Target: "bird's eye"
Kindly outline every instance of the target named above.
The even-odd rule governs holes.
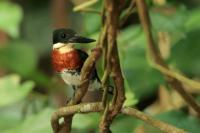
[[[61,36],[62,38],[66,38],[66,34],[64,33],[62,33]]]

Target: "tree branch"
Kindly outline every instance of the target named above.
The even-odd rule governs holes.
[[[128,107],[124,107],[126,108],[123,108],[121,112],[124,114],[135,117],[143,121],[156,128],[157,128],[166,133],[185,133],[187,132],[183,130],[171,125],[161,121],[153,119],[153,118],[136,109]]]
[[[129,7],[126,9],[125,13],[122,17],[120,21],[120,24],[119,24],[121,28],[123,26],[130,16],[132,14],[136,11],[135,4],[135,0],[132,0],[130,3]]]
[[[99,1],[97,0],[90,0],[88,1],[87,1],[81,4],[74,7],[73,10],[74,11],[79,11],[87,8],[93,5]]]
[[[113,79],[115,87],[115,91],[111,105],[112,109],[111,110],[107,110],[108,106],[107,104],[102,120],[100,124],[100,132],[103,133],[109,133],[112,131],[109,129],[110,125],[115,117],[120,111],[123,105],[125,99],[124,88],[124,82],[121,70],[119,59],[117,43],[117,34],[119,26],[119,15],[120,17],[119,1],[117,0],[105,0],[105,10],[107,13],[106,21],[105,23],[107,26],[108,33],[107,34],[107,44],[106,63],[106,69],[103,78],[104,83],[108,78],[111,72],[111,76]],[[106,96],[106,93],[103,98],[107,97]],[[104,103],[106,102],[104,101],[103,101]]]
[[[168,69],[158,64],[153,63],[151,64],[152,66],[153,67],[166,75],[167,75],[176,79],[185,84],[186,84],[195,89],[200,90],[200,82],[190,79],[181,74],[176,72],[176,71]]]
[[[96,14],[101,15],[101,12],[97,10],[89,8],[83,8],[85,9],[80,9],[77,11],[82,12],[92,13]]]
[[[156,46],[154,41],[153,38],[151,31],[151,25],[149,15],[148,13],[146,4],[144,0],[136,0],[136,4],[139,12],[139,16],[145,33],[147,38],[148,46],[149,53],[154,62],[159,65],[168,70],[170,70],[167,64],[165,64],[165,63],[161,56],[159,51]],[[177,91],[188,104],[189,105],[196,111],[199,117],[200,117],[200,107],[198,104],[191,95],[187,93],[182,85],[182,83],[177,80],[177,79],[170,75],[168,75],[165,73],[164,73],[161,71],[166,78],[167,81],[169,85]]]
[[[175,127],[171,125],[161,121],[154,119],[148,115],[136,109],[128,107],[125,107],[120,110],[120,113],[137,118],[149,124],[154,127],[159,129],[164,132],[169,133],[185,133],[187,132],[183,130]],[[72,115],[78,113],[86,113],[97,112],[101,112],[105,109],[104,108],[101,103],[102,102],[98,102],[96,103],[84,103],[76,105],[64,107],[60,108],[57,112],[56,111],[52,117],[52,121],[57,121],[62,117],[64,117]]]

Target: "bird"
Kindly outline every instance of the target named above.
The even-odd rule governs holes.
[[[66,84],[71,85],[74,90],[75,91],[81,83],[81,70],[85,61],[88,57],[88,54],[84,51],[80,49],[77,49],[73,46],[80,44],[85,44],[83,45],[94,42],[96,40],[81,36],[76,32],[71,29],[61,28],[53,31],[53,43],[51,55],[53,68],[55,72],[59,74]],[[101,89],[102,85],[96,70],[95,65],[94,66],[90,75],[88,91],[92,91]]]

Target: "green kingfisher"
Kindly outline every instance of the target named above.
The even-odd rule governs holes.
[[[55,71],[55,72],[59,73],[61,77],[64,81],[66,84],[71,85],[75,90],[79,84],[80,86],[81,80],[80,73],[83,65],[85,61],[88,57],[87,53],[79,49],[75,49],[74,47],[77,43],[84,44],[90,43],[95,41],[96,40],[84,37],[83,37],[77,34],[74,30],[70,29],[66,29],[62,28],[64,29],[56,29],[53,33],[53,41],[52,60],[53,67]],[[90,78],[90,82],[88,90],[90,91],[98,89],[101,89],[101,82],[98,76],[96,69],[94,65]]]

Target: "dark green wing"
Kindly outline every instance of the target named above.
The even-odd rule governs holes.
[[[85,52],[79,49],[77,49],[77,50],[82,61],[85,62],[85,61],[88,57],[88,54]]]

